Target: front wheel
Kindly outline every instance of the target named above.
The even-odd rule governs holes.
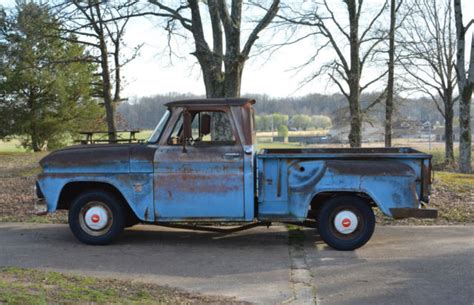
[[[97,191],[88,191],[79,195],[72,204],[69,210],[69,225],[72,232],[78,240],[84,243],[94,245],[103,245],[108,244],[117,238],[119,234],[123,231],[125,224],[125,214],[123,210],[122,205],[119,200],[107,192]]]
[[[371,237],[374,231],[375,225],[375,217],[371,207],[363,200],[356,196],[338,196],[330,199],[323,204],[318,213],[317,218],[317,224],[319,233],[322,239],[331,247],[338,250],[354,250],[364,245]]]

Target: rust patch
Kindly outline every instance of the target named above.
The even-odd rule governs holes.
[[[154,155],[156,150],[156,147],[151,147],[147,145],[142,144],[138,144],[131,147],[131,159],[140,161],[144,161],[153,162]]]
[[[99,166],[112,163],[129,162],[129,149],[131,145],[123,144],[116,144],[118,145],[110,144],[105,145],[103,144],[94,145],[73,146],[53,152],[41,160],[40,163],[43,167],[44,165],[57,166],[79,166],[83,165],[90,166]]]
[[[211,175],[199,174],[200,175],[180,174],[169,175],[164,179],[157,178],[155,184],[155,189],[161,191],[165,191],[168,198],[172,198],[172,190],[179,190],[180,193],[192,193],[196,194],[217,193],[223,193],[237,191],[243,187],[238,182],[237,184],[238,179],[235,179],[236,175],[219,175],[219,181]],[[231,181],[236,181],[233,185]]]
[[[355,174],[359,176],[406,176],[410,177],[415,175],[415,174],[412,168],[404,163],[392,161],[367,161],[359,160],[356,162],[351,161],[335,160],[331,160],[326,162],[328,168],[336,174],[343,175],[353,175]]]

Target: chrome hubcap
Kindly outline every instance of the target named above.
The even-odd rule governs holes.
[[[107,212],[105,208],[101,206],[94,206],[87,210],[84,217],[86,225],[91,229],[94,230],[100,230],[106,227],[106,226],[108,222],[108,217]]]
[[[334,219],[334,225],[337,231],[342,234],[349,234],[353,233],[356,229],[358,225],[358,219],[356,215],[356,214],[351,211],[347,210],[344,210],[337,213]]]
[[[93,201],[86,204],[81,210],[79,216],[79,222],[82,230],[84,230],[88,234],[94,236],[100,236],[106,234],[109,230],[112,225],[113,220],[112,213],[108,206],[101,202],[97,201]]]

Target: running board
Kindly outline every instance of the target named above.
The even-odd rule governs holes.
[[[216,233],[229,234],[249,229],[260,226],[267,226],[267,227],[271,226],[271,222],[256,222],[248,224],[242,225],[242,226],[225,229],[214,227],[201,226],[197,225],[179,224],[160,222],[154,224],[156,225],[166,227],[181,229],[201,231],[212,232]]]

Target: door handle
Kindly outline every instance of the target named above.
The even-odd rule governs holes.
[[[225,153],[223,156],[224,159],[233,159],[238,158],[240,157],[240,153]]]

